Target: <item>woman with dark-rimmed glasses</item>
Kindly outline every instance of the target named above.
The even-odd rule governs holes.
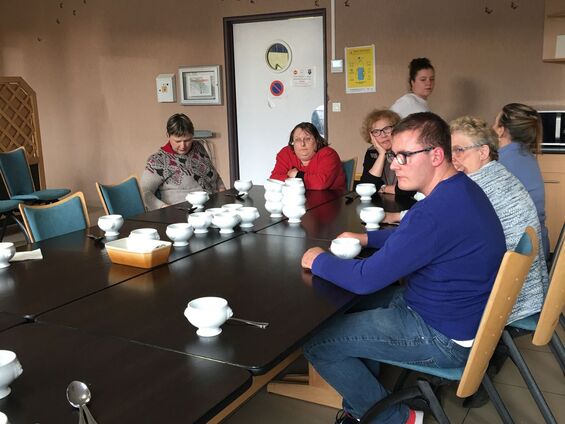
[[[381,193],[404,195],[412,196],[414,192],[401,190],[397,185],[397,179],[395,173],[390,167],[390,162],[386,160],[386,153],[390,151],[392,144],[392,132],[394,128],[400,120],[400,116],[395,112],[385,109],[381,110],[375,109],[368,114],[365,118],[362,125],[361,133],[365,141],[371,145],[367,150],[364,158],[363,167],[363,172],[360,183],[373,183]]]

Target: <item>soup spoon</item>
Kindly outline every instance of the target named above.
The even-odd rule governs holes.
[[[265,329],[270,324],[267,322],[261,322],[248,320],[232,317],[230,317],[229,320],[232,321],[240,322],[253,326],[263,329]]]
[[[91,397],[91,393],[88,387],[85,383],[78,381],[72,381],[68,386],[66,391],[66,395],[69,402],[72,406],[79,409],[79,424],[84,424],[83,411],[86,418],[86,424],[98,424],[90,412],[86,404],[90,401]]]

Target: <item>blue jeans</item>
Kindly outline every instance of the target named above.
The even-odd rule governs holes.
[[[354,417],[359,418],[374,404],[388,395],[388,391],[378,382],[379,362],[388,360],[439,368],[451,368],[464,366],[470,350],[457,344],[425,323],[422,318],[405,304],[401,287],[391,286],[368,297],[353,309],[342,315],[337,316],[325,326],[303,346],[304,354],[321,376],[341,394],[345,410]],[[388,408],[380,414],[375,422],[397,424],[406,422],[410,411],[406,405],[400,403]]]

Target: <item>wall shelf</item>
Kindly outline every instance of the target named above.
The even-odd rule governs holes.
[[[563,0],[545,0],[545,8],[546,14],[544,20],[543,47],[543,52],[542,54],[543,62],[550,63],[565,63],[565,58],[561,57],[556,57],[556,55],[563,56],[563,48],[561,44],[559,48],[557,47],[558,43],[557,40],[559,36],[565,36],[565,11],[563,8]],[[560,43],[562,43],[564,39],[560,38]]]

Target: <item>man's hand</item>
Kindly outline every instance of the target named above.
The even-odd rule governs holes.
[[[304,254],[301,261],[301,263],[302,267],[306,269],[312,269],[312,265],[317,256],[325,252],[325,250],[319,247],[315,247],[308,249]]]
[[[362,233],[344,232],[337,236],[337,238],[343,238],[341,237],[351,238],[355,238],[359,240],[361,245],[361,246],[366,247],[368,243],[368,237],[366,233]]]

